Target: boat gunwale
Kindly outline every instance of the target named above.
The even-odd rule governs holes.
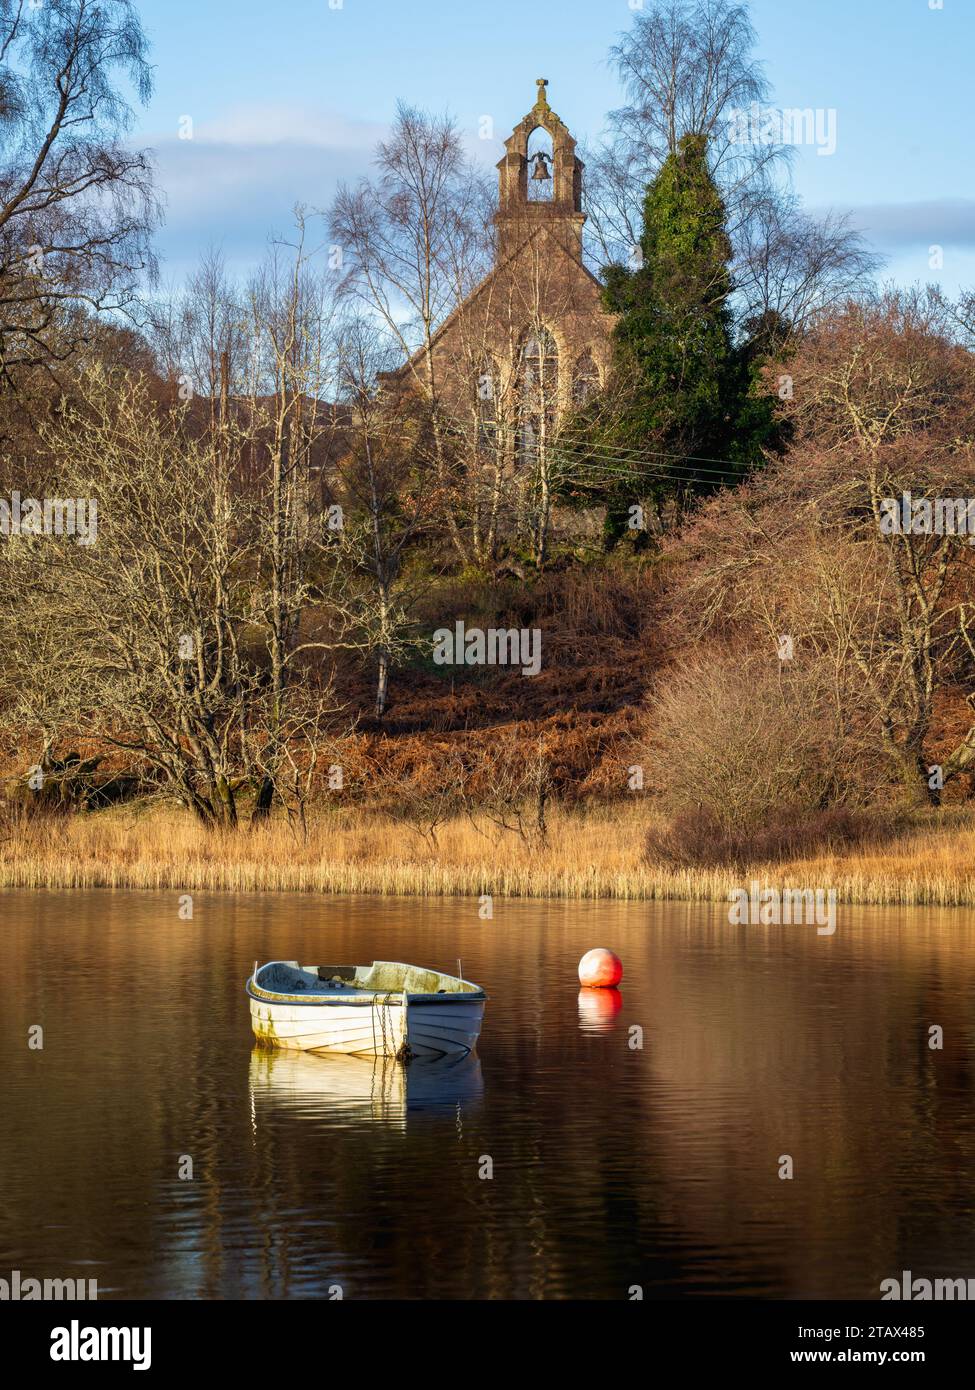
[[[252,976],[246,983],[246,992],[252,998],[264,1001],[277,1001],[300,1005],[315,1006],[342,1004],[351,1007],[372,1007],[379,1001],[384,1005],[401,1006],[405,1000],[402,992],[388,995],[378,992],[364,996],[344,997],[338,994],[320,994],[310,995],[301,993],[291,994],[271,992],[255,984]]]
[[[383,991],[374,991],[365,995],[345,996],[338,993],[309,995],[303,993],[289,994],[269,991],[256,984],[253,976],[246,981],[245,991],[250,998],[263,1002],[279,1002],[293,1005],[313,1007],[336,1006],[373,1008],[377,1005],[395,1007],[422,1005],[445,1005],[466,1002],[486,1002],[488,997],[484,991],[457,993],[418,994],[403,992],[387,993]]]

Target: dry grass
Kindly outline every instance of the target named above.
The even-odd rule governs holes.
[[[642,855],[648,814],[643,806],[631,805],[572,813],[553,812],[547,844],[533,846],[514,836],[458,819],[439,828],[434,845],[403,824],[363,812],[324,817],[312,827],[306,844],[297,840],[283,823],[231,836],[207,835],[185,814],[175,811],[120,808],[95,814],[33,821],[9,827],[0,843],[0,886],[40,888],[110,887],[144,889],[366,893],[425,896],[462,895],[726,901],[729,889],[754,877],[773,885],[836,887],[840,901],[861,904],[975,906],[975,818],[967,811],[944,812],[885,845],[771,866],[758,865],[741,875],[725,869],[668,869],[645,863]]]

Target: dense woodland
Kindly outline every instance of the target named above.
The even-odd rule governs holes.
[[[968,534],[885,528],[886,500],[975,498],[975,292],[950,303],[935,287],[885,287],[880,264],[842,218],[810,219],[790,191],[787,147],[735,143],[728,114],[769,99],[746,6],[725,0],[648,0],[614,50],[622,101],[586,158],[587,253],[615,322],[610,378],[572,403],[531,450],[518,447],[519,420],[545,405],[483,394],[477,343],[471,346],[470,399],[459,408],[418,355],[493,259],[492,189],[451,120],[403,103],[368,172],[323,209],[307,198],[252,278],[238,284],[213,252],[175,298],[159,295],[152,246],[160,212],[149,153],[132,150],[124,89],[147,98],[152,78],[144,36],[129,0],[51,0],[41,9],[0,1],[0,497],[97,499],[97,538],[0,535],[0,719],[9,833],[27,816],[101,813],[114,800],[174,800],[212,829],[284,817],[300,837],[321,807],[373,806],[433,836],[448,817],[484,817],[503,832],[544,839],[552,807],[646,798],[650,856],[676,864],[783,855],[806,843],[858,840],[971,795],[975,756],[975,561]],[[484,628],[539,628],[544,643],[541,674],[434,664],[432,633],[459,620]]]

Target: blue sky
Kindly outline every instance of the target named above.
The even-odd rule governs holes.
[[[605,56],[616,35],[629,27],[637,0],[244,0],[136,0],[153,48],[157,90],[148,109],[139,112],[136,139],[155,148],[168,217],[159,239],[164,278],[177,284],[211,243],[221,246],[230,265],[244,270],[259,259],[271,231],[286,231],[293,202],[326,207],[338,181],[369,172],[372,149],[391,118],[397,98],[454,115],[478,155],[493,165],[506,135],[534,102],[536,76],[548,77],[550,103],[579,138],[596,135],[620,95]],[[892,0],[752,0],[753,19],[776,106],[835,109],[837,152],[826,157],[800,147],[794,165],[793,184],[811,209],[851,210],[874,246],[889,258],[885,276],[903,282],[938,280],[949,290],[975,283],[975,171],[971,65],[975,52],[975,0]],[[496,141],[477,140],[478,123],[485,114],[493,117]],[[929,267],[929,247],[943,246],[943,269]],[[193,140],[178,139],[181,117],[192,118]]]

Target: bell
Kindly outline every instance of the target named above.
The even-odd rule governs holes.
[[[539,153],[534,156],[534,171],[532,177],[533,181],[549,181],[551,176],[548,170],[547,163],[547,156],[543,153]]]

